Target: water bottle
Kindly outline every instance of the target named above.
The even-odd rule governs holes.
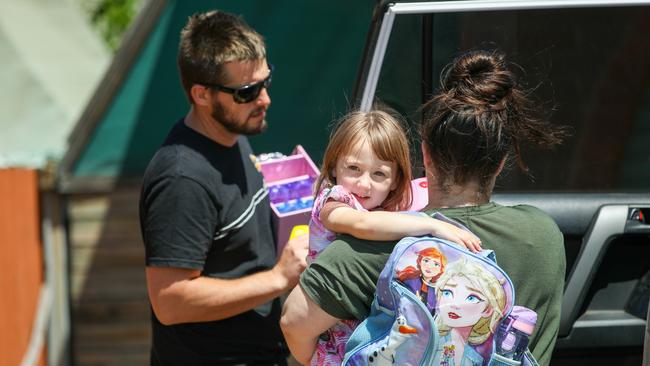
[[[527,308],[519,306],[514,306],[512,311],[508,318],[504,320],[495,335],[496,353],[505,358],[519,362],[522,360],[535,326],[537,318],[537,314],[533,311]]]

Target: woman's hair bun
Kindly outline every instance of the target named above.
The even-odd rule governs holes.
[[[444,91],[466,103],[483,105],[487,104],[491,105],[504,104],[504,100],[515,86],[515,75],[510,71],[503,55],[495,51],[473,51],[465,54],[455,60],[443,71],[441,83]]]

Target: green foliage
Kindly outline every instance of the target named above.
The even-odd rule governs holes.
[[[115,51],[120,45],[122,38],[135,16],[142,0],[99,0],[94,3],[89,10],[92,23],[99,30],[108,46],[111,50]]]

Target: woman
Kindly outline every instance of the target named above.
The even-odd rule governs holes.
[[[517,294],[517,304],[535,310],[539,315],[538,329],[531,339],[530,348],[541,365],[548,365],[559,328],[560,308],[564,283],[565,259],[562,234],[553,220],[542,211],[529,205],[503,206],[490,201],[495,182],[509,160],[513,160],[526,171],[521,149],[530,146],[549,148],[562,142],[563,131],[536,117],[534,104],[528,97],[529,93],[522,89],[503,55],[489,51],[475,51],[460,56],[444,70],[440,90],[424,108],[427,113],[421,128],[423,160],[427,176],[429,203],[424,212],[430,215],[437,211],[464,224],[481,239],[483,248],[495,250],[499,264],[513,281]],[[301,276],[300,286],[293,290],[285,304],[281,325],[291,351],[300,362],[307,362],[311,356],[317,336],[339,319],[363,319],[368,315],[378,277],[396,242],[370,242],[344,236],[333,242]]]

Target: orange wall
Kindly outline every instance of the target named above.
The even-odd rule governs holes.
[[[0,169],[0,366],[12,366],[19,365],[29,344],[40,288],[44,278],[40,232],[40,223],[38,174],[35,170],[21,169]],[[42,353],[39,364],[44,365],[44,357]]]

